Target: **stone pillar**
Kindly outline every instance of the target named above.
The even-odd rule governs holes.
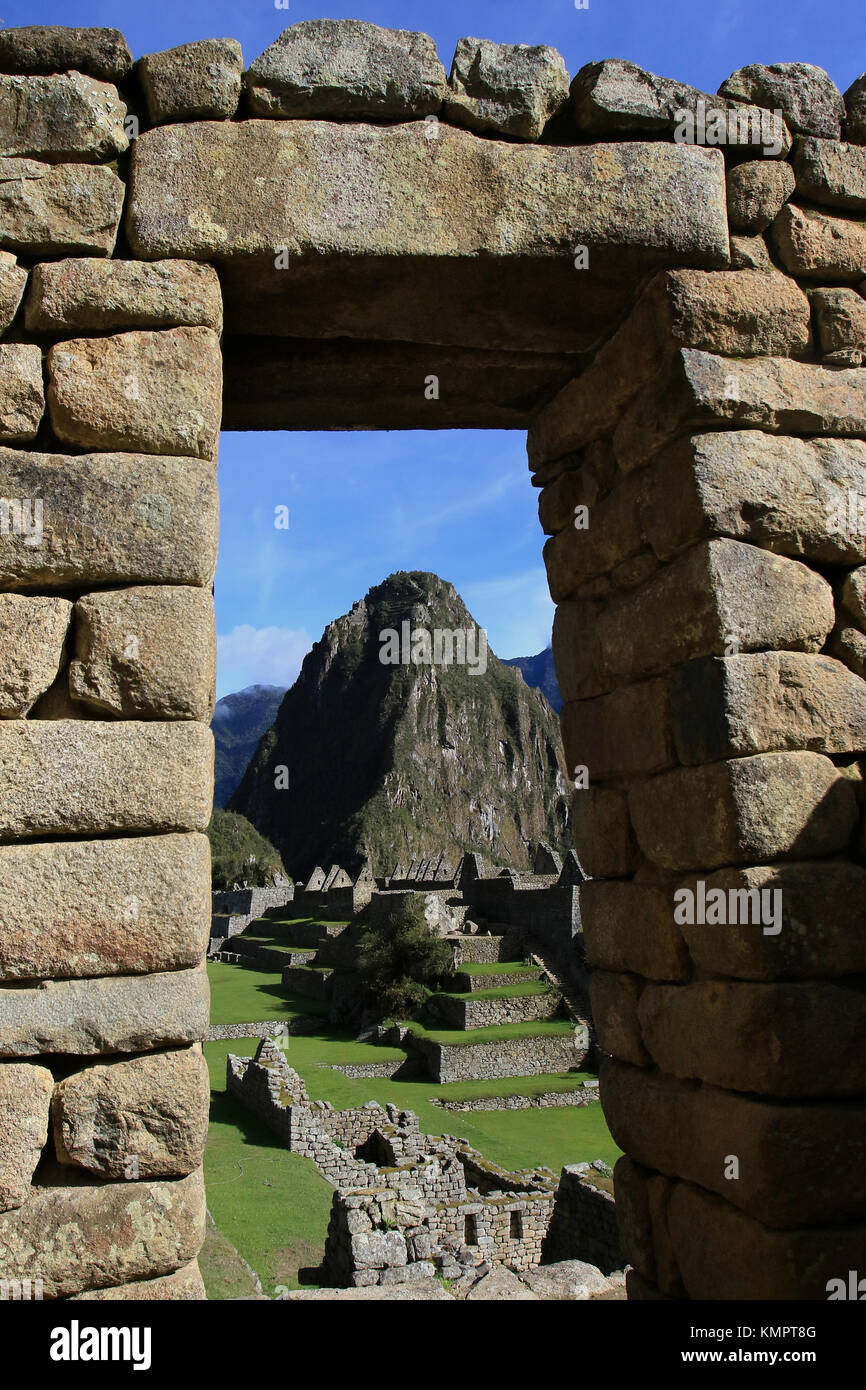
[[[0,283],[1,331],[15,318],[14,341],[0,345],[0,1124],[0,1275],[43,1298],[204,1298],[197,1262],[206,1218],[201,1168],[210,1089],[201,1044],[209,1021],[204,961],[210,919],[210,858],[206,830],[211,812],[213,755],[209,724],[216,687],[212,591],[217,545],[216,454],[220,413],[221,291],[213,269],[184,262],[146,265],[112,258],[124,196],[123,180],[104,162],[125,150],[124,105],[112,83],[76,72],[26,79],[69,117],[30,126],[21,138],[44,159],[5,160],[3,195]],[[125,63],[121,50],[101,54],[102,71]]]
[[[769,240],[734,237],[731,270],[662,272],[649,283],[630,315],[587,370],[543,410],[529,435],[551,593],[557,604],[553,640],[567,759],[575,777],[574,821],[577,856],[592,880],[581,888],[581,912],[602,1063],[600,1096],[613,1136],[627,1154],[616,1167],[616,1199],[632,1298],[827,1299],[829,1283],[866,1259],[866,1028],[862,755],[866,752],[866,373],[858,367],[866,342],[864,303],[855,290],[814,286],[862,277],[866,261],[846,255],[861,226],[843,211],[862,206],[863,152],[827,141],[800,141],[797,177],[808,199],[834,205],[831,213],[777,202]],[[780,201],[794,190],[788,166],[772,166]],[[744,214],[729,180],[729,210],[735,231]]]

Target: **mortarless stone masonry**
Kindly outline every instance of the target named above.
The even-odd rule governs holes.
[[[193,851],[210,809],[211,586],[216,558],[216,446],[220,422],[253,428],[526,427],[556,611],[554,649],[575,792],[575,848],[595,883],[583,927],[604,1066],[601,1102],[628,1156],[617,1171],[621,1233],[638,1297],[825,1298],[826,1280],[863,1261],[864,1166],[854,1105],[866,1092],[864,1049],[846,1055],[844,1104],[821,1093],[790,1109],[781,1072],[764,1073],[760,1101],[741,1099],[751,982],[797,981],[799,1006],[843,1046],[839,1009],[824,1008],[826,979],[852,1001],[866,952],[850,889],[864,862],[861,682],[866,676],[864,441],[866,433],[863,78],[843,97],[819,69],[784,63],[734,73],[717,99],[618,61],[588,64],[566,90],[555,54],[520,57],[520,103],[508,97],[514,50],[464,40],[449,81],[429,39],[345,21],[296,25],[242,76],[237,45],[194,43],[134,67],[116,30],[12,29],[0,34],[0,335],[0,590],[49,602],[0,606],[4,875],[13,863],[34,910],[32,937],[3,938],[0,1044],[4,1120],[0,1188],[21,1202],[0,1215],[3,1271],[44,1279],[47,1297],[152,1286],[153,1297],[194,1297],[204,1211],[196,1172],[127,1184],[45,1185],[32,1159],[47,1137],[47,1070],[92,1065],[97,1045],[63,1022],[64,999],[86,1000],[88,1037],[135,1054],[194,1047],[207,1027],[197,971],[208,868]],[[779,931],[752,920],[719,926],[674,921],[674,893],[703,874],[720,884],[782,889]],[[785,1194],[775,1212],[741,1210],[720,1175],[742,1105],[759,1105],[769,1139],[757,1155],[756,1189]],[[130,923],[155,910],[169,839],[187,859],[191,918],[143,949]],[[683,1058],[689,1039],[658,1028],[647,981],[661,984],[683,1019],[700,983],[718,1044]],[[153,606],[114,683],[109,611],[131,612],[156,585],[202,591],[196,600]],[[680,106],[690,113],[714,100],[737,130],[730,149],[675,141]],[[810,1135],[832,1125],[844,1185],[804,1161]],[[69,896],[41,894],[22,846],[64,863]],[[123,1229],[109,1267],[95,1267],[86,1234],[64,1247],[55,1233]],[[764,1026],[789,1017],[791,995],[766,990]],[[142,130],[124,158],[126,101],[134,99]],[[759,135],[762,101],[778,113],[771,147]],[[16,1120],[30,1092],[33,1126]],[[82,919],[97,933],[89,956]]]

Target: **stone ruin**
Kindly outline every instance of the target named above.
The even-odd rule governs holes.
[[[866,1235],[863,1003],[863,756],[866,751],[866,393],[865,79],[842,97],[823,71],[798,62],[742,68],[713,96],[617,60],[589,63],[571,82],[555,52],[461,40],[449,79],[429,39],[338,20],[294,25],[245,72],[238,44],[216,39],[133,62],[117,30],[13,29],[0,31],[0,675],[0,1084],[5,1127],[0,1165],[0,1266],[10,1278],[42,1278],[46,1298],[108,1290],[188,1298],[205,1221],[198,1148],[207,1096],[178,1084],[177,1067],[197,1073],[209,1006],[203,966],[210,914],[207,826],[211,807],[218,429],[525,428],[556,614],[553,641],[568,762],[575,775],[574,844],[589,881],[578,890],[608,1124],[623,1151],[615,1187],[633,1298],[825,1299],[828,1281],[862,1264]],[[674,896],[702,886],[741,903],[781,891],[781,923],[677,921]],[[86,1108],[76,1086],[127,1116],[126,1151],[94,1154],[73,1139]],[[61,1120],[60,1181],[45,1184],[40,1167],[56,1085],[68,1086]],[[138,1115],[173,1107],[182,1151],[150,1149]],[[127,1231],[97,1263],[94,1232]],[[727,1155],[739,1155],[740,1180],[726,1178]],[[60,1251],[59,1227],[79,1233]]]
[[[414,1112],[371,1102],[360,1108],[336,1110],[327,1102],[310,1102],[304,1083],[274,1040],[262,1040],[254,1058],[227,1057],[227,1091],[275,1132],[290,1150],[311,1159],[335,1189],[322,1272],[328,1283],[350,1287],[411,1283],[439,1276],[462,1283],[464,1293],[496,1263],[517,1271],[565,1260],[580,1260],[608,1274],[622,1268],[612,1195],[592,1181],[596,1171],[588,1164],[564,1169],[560,1182],[548,1168],[509,1172],[486,1160],[464,1140],[423,1134]]]

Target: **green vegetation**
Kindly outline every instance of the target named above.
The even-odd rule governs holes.
[[[369,999],[380,1015],[413,1013],[422,1006],[428,995],[430,983],[451,970],[452,950],[448,942],[432,932],[425,919],[422,903],[414,897],[388,907],[377,924],[367,929],[358,951],[358,965],[361,981]]]
[[[446,996],[464,1001],[477,1000],[494,1000],[539,995],[551,992],[551,986],[546,982],[530,982],[522,983],[467,992],[443,992]]]
[[[212,855],[212,887],[216,890],[228,889],[245,884],[251,887],[270,886],[277,876],[286,877],[282,861],[275,847],[241,814],[214,809],[208,829]]]
[[[404,1023],[412,1036],[443,1045],[469,1045],[477,1043],[494,1042],[512,1038],[541,1037],[573,1034],[574,1026],[568,1019],[536,1022],[526,1022],[491,1026],[468,1031],[429,1029],[415,1022]]]

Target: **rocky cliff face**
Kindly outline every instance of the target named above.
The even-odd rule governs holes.
[[[378,873],[388,872],[398,860],[444,854],[455,861],[465,850],[483,850],[494,862],[528,868],[527,842],[540,839],[567,849],[568,798],[558,721],[546,699],[494,656],[454,587],[430,573],[400,572],[374,588],[344,616],[331,623],[309,655],[230,803],[277,846],[290,873],[305,876],[316,863],[339,862],[352,869],[369,857]],[[412,650],[423,659],[437,632],[469,634],[466,663],[441,664],[450,644],[444,639],[436,661],[411,661]]]

